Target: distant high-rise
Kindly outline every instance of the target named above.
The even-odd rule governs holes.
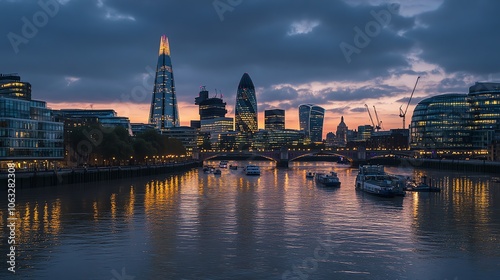
[[[342,115],[341,120],[341,121],[337,127],[337,129],[336,133],[338,144],[342,146],[345,146],[347,142],[348,127],[347,126],[344,122],[344,119]]]
[[[220,98],[215,97],[209,98],[209,93],[205,86],[203,86],[197,98],[195,98],[195,105],[199,105],[200,120],[205,120],[217,118],[224,118],[227,112],[226,107],[226,103]]]
[[[177,127],[180,125],[180,121],[176,96],[174,79],[170,54],[170,49],[168,39],[164,34],[161,39],[154,86],[151,105],[149,123],[154,124],[157,129],[164,129],[172,127]]]
[[[265,130],[284,130],[285,128],[285,110],[279,109],[272,109],[270,110],[265,110]]]
[[[248,73],[244,73],[240,81],[237,92],[236,98],[235,121],[235,130],[244,133],[251,134],[255,133],[258,129],[257,112],[257,104],[254,85]]]
[[[303,104],[299,106],[299,122],[300,130],[304,131],[307,137],[313,142],[322,142],[323,125],[324,119],[325,109],[319,106],[311,104]]]

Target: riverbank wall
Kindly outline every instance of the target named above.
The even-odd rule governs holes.
[[[95,167],[97,168],[84,168],[69,170],[67,169],[55,171],[33,172],[23,172],[15,173],[15,180],[16,188],[28,188],[83,183],[88,183],[120,179],[167,174],[186,170],[200,166],[200,162],[196,161],[185,161],[187,162],[172,163],[157,165],[133,166]],[[2,178],[7,176],[1,176]]]
[[[368,161],[369,164],[378,164],[392,166],[413,167],[440,170],[446,170],[458,172],[469,172],[492,173],[500,174],[500,162],[496,162],[483,160],[462,160],[440,159],[411,159],[401,158],[397,159],[393,158],[381,159],[373,159]]]

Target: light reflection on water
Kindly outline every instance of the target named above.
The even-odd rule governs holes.
[[[493,279],[500,274],[500,185],[491,182],[488,175],[442,172],[396,168],[386,168],[389,172],[406,176],[426,175],[443,190],[439,193],[409,193],[405,198],[383,199],[354,191],[354,181],[358,170],[326,163],[296,163],[288,169],[276,169],[271,162],[256,162],[263,169],[260,177],[247,177],[239,170],[223,170],[223,175],[204,174],[200,168],[180,174],[160,177],[106,182],[90,185],[75,185],[17,191],[17,218],[18,262],[16,278],[24,279],[112,279],[112,269],[120,272],[124,266],[128,274],[139,279],[281,279],[284,272],[298,269],[311,279],[477,279]],[[332,190],[319,187],[304,175],[309,171],[329,171],[333,168],[338,174],[343,187]],[[326,260],[318,262],[316,269],[308,271],[303,266],[304,260],[314,258],[315,247],[326,243],[333,251]],[[5,204],[2,200],[0,213],[3,237],[7,236]],[[8,275],[5,268],[0,276]]]

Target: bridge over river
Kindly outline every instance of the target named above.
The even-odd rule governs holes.
[[[289,162],[308,156],[340,156],[347,160],[354,166],[372,159],[382,157],[391,156],[405,157],[403,158],[413,157],[413,152],[408,150],[369,150],[361,148],[362,149],[348,149],[320,150],[310,150],[312,149],[297,150],[285,148],[281,148],[280,150],[266,151],[235,151],[231,152],[223,151],[218,152],[216,151],[205,152],[195,151],[193,153],[193,159],[204,161],[217,158],[254,158],[259,157],[268,159],[276,162],[279,167],[288,167]]]

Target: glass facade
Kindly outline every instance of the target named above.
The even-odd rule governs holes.
[[[309,121],[311,106],[314,106],[311,104],[303,104],[299,106],[299,129],[305,133],[306,137],[309,137],[309,127],[310,123]]]
[[[235,122],[235,130],[244,133],[248,135],[252,135],[253,133],[257,132],[258,128],[257,113],[257,104],[254,84],[253,83],[248,73],[244,73],[240,81],[238,88],[236,97]]]
[[[319,106],[311,104],[303,104],[299,106],[299,122],[300,130],[304,132],[306,136],[313,142],[321,142],[322,140],[323,128],[325,109]]]
[[[228,132],[233,130],[234,124],[233,118],[228,118],[222,117],[224,118],[216,118],[205,120],[201,120],[201,126],[200,131],[202,132],[206,132],[210,133],[210,139],[212,144],[214,144],[220,142],[220,134]]]
[[[11,98],[17,98],[27,100],[31,100],[31,83],[21,82],[20,76],[13,74],[0,74],[0,96]]]
[[[434,156],[438,153],[443,154],[440,156],[449,156],[465,154],[473,150],[472,133],[470,109],[467,96],[466,94],[452,94],[440,95],[425,99],[418,103],[414,110],[411,122],[411,137],[410,148],[420,150],[426,154],[430,154]]]
[[[64,157],[63,136],[63,123],[54,121],[50,109],[46,107],[46,103],[41,101],[31,100],[26,100],[11,98],[7,98],[0,96],[0,160],[21,160],[54,159],[61,159]]]
[[[254,139],[253,143],[253,148],[259,150],[278,150],[284,147],[289,147],[298,145],[304,143],[305,137],[305,133],[300,130],[284,129],[286,130],[261,130],[256,133]]]
[[[270,110],[265,110],[265,130],[284,130],[285,128],[285,110],[279,109],[272,109]]]
[[[357,140],[368,140],[372,135],[374,131],[373,126],[369,125],[361,125],[363,126],[358,126],[358,131]]]
[[[470,105],[472,121],[472,129],[474,129],[473,142],[474,146],[482,150],[486,150],[491,143],[495,140],[500,140],[500,83],[477,83],[470,87],[469,90],[468,100]]]
[[[159,55],[158,59],[151,106],[150,113],[149,123],[155,125],[157,129],[165,129],[171,127],[177,127],[180,125],[180,121],[176,96],[175,89],[174,79],[171,60],[168,39],[164,34],[161,38]]]
[[[194,147],[195,149],[197,145],[197,130],[194,128],[189,127],[185,126],[181,126],[179,127],[172,127],[161,131],[162,135],[165,135],[171,138],[178,139],[182,143],[186,150],[187,155],[191,155],[193,151]]]
[[[89,109],[91,110],[83,109],[62,109],[54,112],[58,119],[67,123],[78,122],[82,125],[99,122],[105,127],[115,127],[120,126],[124,128],[128,131],[131,136],[133,135],[132,128],[128,117],[118,117],[116,111],[109,109]]]

